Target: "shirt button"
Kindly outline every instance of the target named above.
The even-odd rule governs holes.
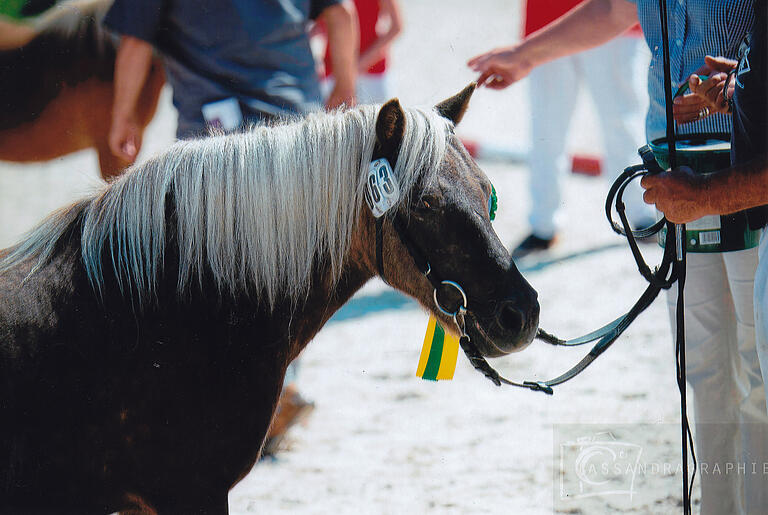
[[[677,39],[676,42],[677,46],[680,47],[682,46],[682,41],[679,39]]]

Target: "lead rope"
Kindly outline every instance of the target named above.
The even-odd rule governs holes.
[[[686,226],[679,224],[674,225],[676,248],[676,259],[678,294],[676,309],[676,370],[677,382],[680,395],[681,417],[681,438],[683,479],[682,483],[683,495],[683,513],[687,515],[691,514],[691,496],[697,468],[692,432],[687,416],[686,361],[684,311],[684,289],[686,274],[686,250],[684,238]],[[662,37],[664,65],[664,84],[666,120],[666,137],[669,156],[669,164],[671,169],[675,168],[677,163],[676,158],[675,124],[673,117],[672,100],[672,84],[669,45],[668,13],[666,0],[659,0],[660,18]],[[689,485],[688,456],[689,447],[693,464],[693,468]],[[668,234],[672,228],[670,223]]]

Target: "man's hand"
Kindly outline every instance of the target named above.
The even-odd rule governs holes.
[[[658,210],[662,212],[669,221],[680,224],[690,222],[712,213],[709,207],[709,187],[707,179],[703,175],[695,174],[690,168],[682,166],[671,171],[657,174],[644,176],[641,181],[641,186],[646,190],[643,197],[645,202],[649,204],[655,204]]]
[[[733,95],[735,81],[731,80],[724,97],[723,91],[729,72],[737,68],[738,62],[727,58],[706,56],[705,65],[689,78],[688,81],[691,93],[674,99],[673,110],[675,121],[680,124],[693,122],[704,118],[712,114],[719,113],[724,114],[729,112],[728,101]],[[698,75],[709,75],[707,80],[702,81]]]
[[[513,46],[498,48],[474,57],[467,62],[468,66],[481,75],[476,79],[479,86],[486,86],[492,89],[503,89],[529,75],[534,65],[518,44]]]
[[[134,120],[130,118],[117,117],[113,119],[108,136],[108,142],[111,152],[117,157],[131,164],[135,161],[142,142],[142,131],[140,125]]]

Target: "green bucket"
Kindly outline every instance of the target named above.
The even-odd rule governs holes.
[[[729,215],[707,216],[686,224],[686,252],[699,253],[724,252],[743,250],[757,247],[762,230],[750,230],[745,211]],[[706,174],[730,167],[730,135],[722,133],[705,133],[681,135],[676,136],[676,153],[678,166],[687,166],[697,173]],[[665,170],[669,170],[669,151],[666,137],[651,141],[650,146],[660,166]],[[659,244],[664,247],[666,239],[666,227],[659,232]]]

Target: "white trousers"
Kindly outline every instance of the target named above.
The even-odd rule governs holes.
[[[764,475],[762,463],[768,460],[768,416],[764,386],[757,353],[753,288],[758,256],[757,248],[742,251],[721,253],[687,254],[687,274],[685,288],[686,374],[694,395],[694,436],[696,455],[699,462],[702,498],[700,514],[707,515],[764,513],[768,507],[768,475]],[[674,332],[677,292],[674,285],[667,297],[669,311]]]
[[[644,118],[648,103],[645,85],[649,56],[647,48],[641,37],[620,37],[598,48],[556,60],[536,68],[531,72],[529,84],[531,108],[531,151],[529,156],[531,209],[528,219],[533,233],[542,238],[551,238],[560,225],[563,182],[567,175],[569,163],[565,151],[568,130],[575,108],[580,84],[586,88],[595,103],[605,150],[603,165],[606,179],[613,181],[627,166],[641,163],[636,150],[645,143],[644,130]],[[624,197],[630,222],[653,222],[654,214],[651,208],[643,202],[638,180],[627,189]]]

